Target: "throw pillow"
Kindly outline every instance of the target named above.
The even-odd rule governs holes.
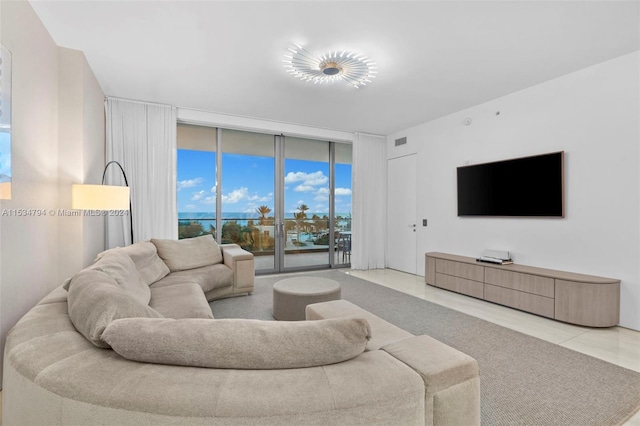
[[[123,290],[142,304],[148,305],[151,297],[150,288],[141,278],[135,265],[130,257],[122,251],[115,250],[105,253],[97,262],[85,269],[99,270],[105,273],[114,279]]]
[[[109,323],[116,319],[140,317],[153,318],[163,318],[160,314],[147,305],[141,303],[126,293],[114,279],[104,272],[93,269],[86,269],[73,276],[67,300],[70,319],[77,330],[97,347],[110,347],[101,338],[103,332]]]
[[[70,284],[73,277],[69,277],[64,281],[62,285],[63,289],[68,291],[69,287]]]
[[[135,265],[142,280],[148,285],[155,283],[170,273],[169,269],[158,255],[156,246],[149,241],[140,242],[124,247],[111,249],[98,254],[95,261],[97,261],[107,254],[116,251],[120,251],[126,253],[132,260]]]
[[[168,267],[171,272],[193,269],[216,264],[221,263],[223,259],[221,249],[211,235],[205,235],[203,236],[179,240],[151,239],[151,242],[156,246],[158,254]]]
[[[311,367],[331,364],[348,360],[362,353],[371,334],[367,320],[360,318],[346,318],[293,322],[264,321],[241,319],[222,319],[218,320],[200,319],[159,319],[134,318],[112,321],[101,336],[117,353],[128,359],[143,362],[215,368],[242,369],[279,369]]]

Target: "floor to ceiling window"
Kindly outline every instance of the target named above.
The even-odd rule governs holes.
[[[334,208],[335,225],[334,226],[337,237],[336,245],[337,251],[336,263],[350,264],[351,250],[351,234],[352,224],[351,220],[352,202],[352,146],[344,144],[335,144],[335,155],[334,168],[335,184],[333,204]]]
[[[177,165],[178,175],[177,180],[178,232],[179,238],[188,238],[202,235],[208,233],[213,234],[216,239],[216,174],[217,170],[216,159],[216,129],[211,127],[178,125],[177,132],[178,149],[177,156]]]
[[[350,263],[351,237],[351,145],[324,141],[180,124],[178,128],[178,194],[179,236],[183,238],[212,233],[219,243],[234,243],[253,253],[257,272],[261,273],[342,266]]]
[[[325,238],[330,231],[329,211],[330,175],[330,142],[323,141],[284,137],[284,197],[283,201],[284,227],[286,233],[284,257],[284,268],[330,265],[329,249],[329,241]],[[301,256],[301,254],[311,254],[317,252],[320,256]]]
[[[222,129],[221,134],[222,155],[221,178],[222,187],[221,198],[222,243],[234,243],[253,253],[257,270],[275,270],[274,198],[275,188],[275,144],[273,135]]]

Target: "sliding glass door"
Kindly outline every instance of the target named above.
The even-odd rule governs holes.
[[[234,243],[253,253],[258,273],[319,269],[350,264],[351,196],[351,146],[324,141],[180,124],[178,128],[178,206],[180,239],[210,233],[221,243]]]
[[[334,144],[334,153],[333,157],[334,161],[334,182],[331,217],[334,218],[333,228],[336,239],[335,244],[335,253],[334,264],[339,265],[350,265],[351,261],[351,237],[352,223],[351,219],[352,203],[352,146],[345,144]]]
[[[293,269],[323,267],[330,265],[330,242],[328,237],[331,229],[330,212],[330,143],[326,141],[284,137],[284,172],[284,195],[283,202],[285,238],[284,243],[284,269]]]
[[[256,270],[267,271],[276,271],[275,210],[275,178],[276,174],[275,141],[273,135],[221,129],[221,149],[222,155],[221,174],[222,190],[221,197],[222,243],[235,243],[254,254]]]

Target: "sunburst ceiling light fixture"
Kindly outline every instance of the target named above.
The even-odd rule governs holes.
[[[283,63],[287,72],[303,81],[323,84],[338,81],[343,81],[357,88],[372,83],[371,79],[376,77],[377,71],[376,64],[365,56],[348,51],[335,51],[317,55],[310,52],[297,43],[288,49],[289,53],[284,55]]]

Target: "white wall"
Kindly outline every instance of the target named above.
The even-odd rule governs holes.
[[[57,182],[57,94],[57,69],[58,65],[57,48],[26,2],[2,2],[2,42],[12,53],[12,200],[0,202],[2,210],[24,208],[55,208],[58,193]],[[58,252],[58,220],[55,216],[31,217],[0,216],[2,265],[0,272],[0,285],[2,289],[0,328],[0,347],[3,353],[6,334],[16,321],[48,291],[58,278],[58,268],[56,257],[49,254]]]
[[[0,272],[0,360],[7,334],[16,321],[66,277],[97,253],[97,245],[103,246],[103,232],[102,221],[89,233],[84,229],[85,219],[78,217],[61,217],[57,215],[57,209],[70,209],[70,185],[88,179],[93,183],[99,182],[104,161],[104,123],[103,94],[80,53],[60,51],[27,1],[2,2],[1,42],[12,52],[13,77],[12,84],[12,200],[0,202],[0,211],[10,212],[14,209],[38,209],[48,212],[43,216],[0,216],[0,254],[2,261]],[[91,168],[95,164],[99,164],[97,173]]]
[[[640,331],[640,86],[640,53],[636,52],[423,124],[388,136],[388,158],[413,152],[418,154],[417,224],[426,217],[430,226],[418,228],[418,261],[424,265],[424,252],[439,251],[477,257],[484,249],[509,250],[517,263],[621,279],[621,325]],[[557,151],[565,150],[565,219],[505,218],[458,218],[456,208],[456,167],[464,165]],[[393,146],[394,139],[408,136],[408,145],[398,149]],[[466,117],[472,118],[471,126],[463,125]]]
[[[83,53],[72,49],[58,48],[58,90],[58,154],[59,158],[58,171],[58,184],[60,188],[57,201],[59,208],[71,208],[71,185],[75,183],[83,183],[100,184],[104,167],[105,114],[104,109],[104,95]],[[77,242],[68,246],[66,255],[59,259],[59,276],[63,279],[74,274],[92,262],[96,253],[104,249],[104,219],[98,216],[88,217],[58,216],[61,245],[69,240]]]

